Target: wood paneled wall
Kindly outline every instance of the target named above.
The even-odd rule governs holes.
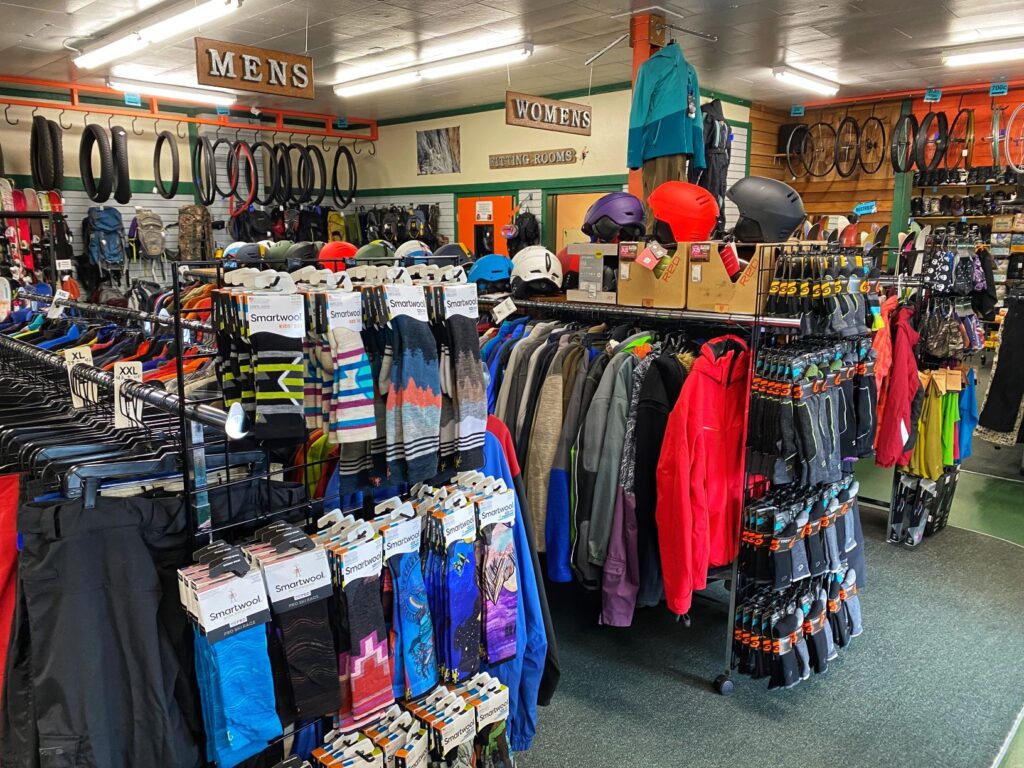
[[[873,105],[860,105],[844,106],[821,110],[810,110],[801,118],[789,117],[788,112],[754,104],[750,111],[752,134],[751,174],[765,176],[786,181],[801,194],[807,213],[812,216],[827,214],[848,215],[858,203],[873,201],[877,202],[877,213],[863,217],[863,223],[891,224],[895,185],[895,179],[886,146],[882,165],[875,174],[866,174],[858,168],[850,177],[844,179],[834,172],[822,178],[805,177],[794,179],[790,176],[784,157],[776,157],[779,126],[789,123],[801,122],[809,125],[820,120],[831,123],[835,128],[848,113],[861,121],[873,114],[881,119],[886,128],[886,143],[900,113],[901,106],[898,101]]]

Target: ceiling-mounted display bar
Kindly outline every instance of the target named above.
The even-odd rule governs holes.
[[[258,123],[240,122],[232,119],[231,115],[221,115],[215,118],[198,117],[160,110],[160,100],[154,97],[147,98],[148,108],[116,107],[81,103],[80,94],[101,95],[123,100],[124,93],[104,86],[0,75],[0,83],[63,91],[67,94],[55,93],[53,99],[36,99],[0,95],[0,104],[32,108],[65,110],[102,115],[149,119],[192,124],[239,130],[288,133],[329,138],[377,141],[379,137],[377,121],[369,118],[347,117],[346,121],[349,126],[365,126],[365,131],[340,130],[333,128],[338,116],[293,110],[259,107]],[[183,100],[172,99],[174,102],[205,109],[210,107]],[[289,124],[288,120],[303,121],[316,126]]]
[[[908,98],[923,98],[927,87],[914,89],[886,92],[887,93],[834,98],[801,102],[806,109],[819,108],[869,102],[874,103],[901,100]],[[955,86],[941,85],[942,95],[972,93],[988,93],[989,83],[979,84],[971,84]],[[1012,89],[1024,87],[1024,79],[1006,81],[1008,88]]]

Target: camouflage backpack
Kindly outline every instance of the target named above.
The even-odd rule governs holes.
[[[129,229],[129,237],[133,243],[137,257],[144,259],[159,259],[164,256],[166,248],[166,234],[161,216],[146,208],[136,208],[137,213]]]
[[[202,205],[188,205],[179,208],[178,219],[178,241],[179,259],[185,261],[211,260],[215,252],[212,228],[212,218],[208,209]]]

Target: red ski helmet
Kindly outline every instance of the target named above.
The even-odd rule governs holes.
[[[673,243],[697,242],[709,239],[717,223],[720,207],[711,192],[696,185],[680,181],[668,181],[657,187],[648,197],[648,202],[655,220],[654,235],[661,243]]]
[[[354,257],[358,249],[353,244],[343,241],[331,241],[324,245],[319,254],[319,261],[327,268],[337,271],[346,270],[346,265],[345,259]]]
[[[578,254],[570,254],[567,247],[563,247],[556,255],[561,265],[563,275],[566,289],[576,289],[579,285],[579,268],[580,258]]]

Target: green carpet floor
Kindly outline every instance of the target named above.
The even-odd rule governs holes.
[[[632,628],[623,630],[595,626],[596,604],[573,586],[553,587],[550,593],[562,664],[562,681],[552,706],[541,708],[534,748],[519,757],[520,768],[642,765],[650,768],[696,766],[731,768],[810,767],[835,762],[845,768],[906,767],[989,768],[1003,745],[1024,700],[1024,635],[1021,631],[1024,595],[1014,576],[1024,570],[1024,549],[1011,543],[952,526],[912,552],[884,544],[884,516],[864,510],[869,584],[862,594],[865,631],[826,673],[788,691],[767,692],[765,682],[739,677],[731,698],[712,693],[710,682],[723,667],[725,605],[695,603],[692,628],[674,622],[663,608],[640,611]],[[951,524],[960,525],[957,508]]]

